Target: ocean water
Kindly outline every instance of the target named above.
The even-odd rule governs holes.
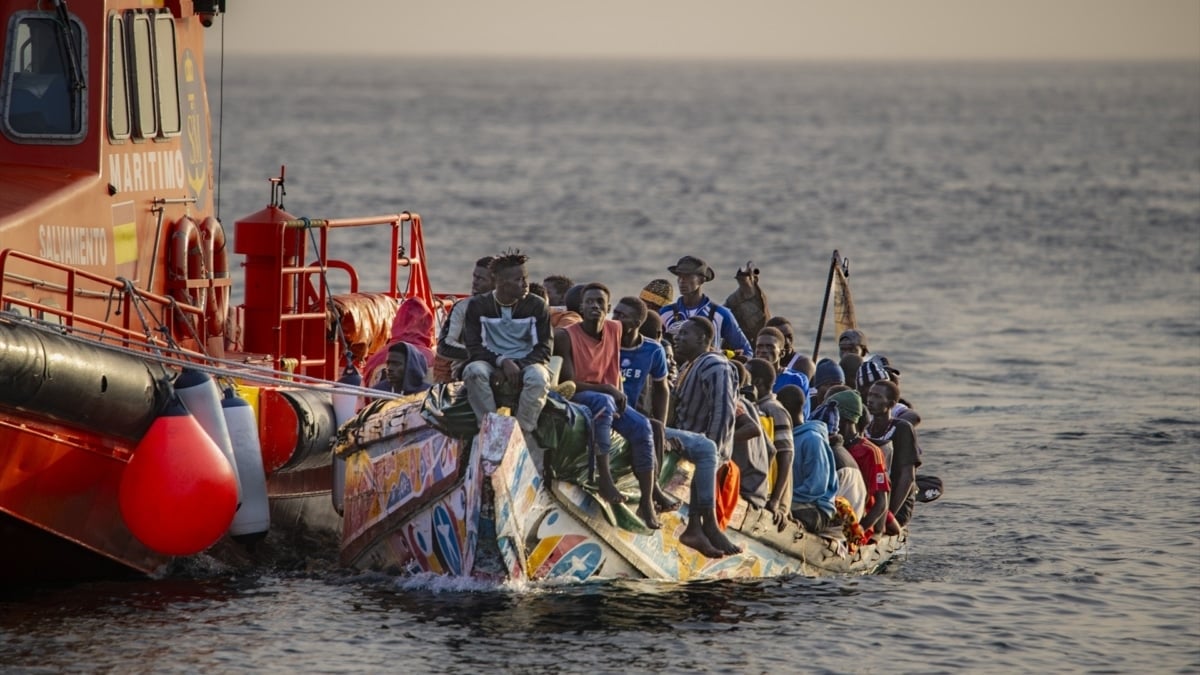
[[[873,349],[901,368],[905,394],[923,414],[924,472],[943,477],[947,495],[917,509],[909,555],[872,577],[823,580],[795,578],[679,585],[642,582],[496,588],[429,578],[405,579],[342,570],[319,544],[305,544],[272,564],[246,569],[184,564],[161,580],[36,588],[0,594],[0,666],[7,672],[445,671],[1012,672],[1200,672],[1200,261],[1200,64],[899,65],[249,59],[229,57],[219,95],[217,65],[208,66],[221,145],[220,213],[227,225],[267,204],[269,179],[287,164],[287,209],[297,216],[330,217],[414,211],[422,215],[434,288],[465,292],[474,258],[514,246],[529,253],[531,278],[562,273],[632,295],[684,253],[704,257],[718,272],[709,294],[721,300],[734,289],[734,268],[753,259],[774,312],[793,319],[802,348],[812,346],[831,251],[848,256],[859,319]],[[378,232],[360,231],[335,241],[335,254],[356,263],[368,288],[387,281]]]

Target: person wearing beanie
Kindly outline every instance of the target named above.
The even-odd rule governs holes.
[[[881,448],[860,434],[858,424],[863,412],[863,404],[858,392],[849,389],[830,395],[830,402],[837,405],[840,415],[839,433],[843,436],[846,448],[857,464],[863,478],[867,493],[864,513],[859,521],[869,541],[875,534],[887,531],[887,517],[889,510],[891,487],[885,455]],[[897,528],[890,533],[899,533]]]
[[[712,345],[714,349],[726,349],[738,352],[747,359],[753,355],[753,347],[743,332],[732,312],[727,308],[712,301],[702,291],[703,284],[715,279],[715,273],[704,260],[693,256],[682,256],[676,264],[667,268],[669,273],[676,275],[680,296],[675,302],[661,308],[659,312],[664,321],[664,331],[673,339],[685,321],[694,317],[702,317],[713,323],[715,329]]]
[[[656,278],[647,283],[642,290],[639,297],[646,305],[647,309],[651,312],[658,313],[663,306],[670,304],[674,293],[674,288],[669,280],[660,278]]]
[[[817,363],[814,376],[811,382],[812,389],[811,398],[811,406],[820,405],[824,400],[827,392],[830,387],[837,384],[844,384],[845,380],[844,374],[839,364],[828,358],[823,358]]]
[[[802,411],[804,396],[800,388],[794,385],[787,385],[777,393],[778,400],[791,415],[793,423],[793,445],[791,515],[809,532],[820,534],[831,525],[835,511],[834,501],[840,490],[834,453],[829,441],[830,431],[824,421],[812,420],[804,421]]]
[[[863,361],[857,370],[854,382],[855,388],[861,396],[865,398],[869,387],[874,383],[878,381],[891,379],[890,373],[879,359],[872,357]]]

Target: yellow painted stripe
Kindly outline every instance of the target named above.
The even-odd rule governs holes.
[[[136,224],[131,222],[113,226],[114,258],[117,265],[130,262],[138,258],[138,246]]]

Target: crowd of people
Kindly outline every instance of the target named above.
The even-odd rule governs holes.
[[[666,269],[676,280],[653,279],[636,295],[615,298],[600,281],[577,284],[565,275],[549,275],[540,282],[529,282],[526,255],[514,250],[478,259],[472,272],[471,295],[453,305],[437,334],[435,351],[393,340],[375,387],[399,393],[418,393],[434,382],[462,381],[472,410],[479,419],[506,406],[530,440],[551,389],[589,410],[592,422],[598,497],[615,503],[624,499],[609,468],[613,433],[624,439],[641,492],[636,514],[648,528],[661,528],[660,514],[678,508],[679,501],[662,490],[657,479],[666,452],[675,452],[694,463],[688,521],[679,541],[713,558],[742,551],[724,534],[719,495],[733,486],[747,504],[767,512],[781,529],[791,521],[818,535],[845,538],[851,549],[907,527],[917,495],[916,470],[922,462],[915,429],[921,417],[901,395],[899,372],[884,355],[870,353],[864,331],[848,329],[838,337],[839,359],[814,360],[795,351],[793,325],[787,318],[769,315],[762,292],[730,295],[760,300],[759,311],[749,313],[712,301],[702,289],[716,274],[701,257],[684,256]],[[756,332],[750,340],[735,316],[755,316]],[[562,357],[557,373],[551,370],[552,356]],[[740,285],[751,269],[738,270]]]

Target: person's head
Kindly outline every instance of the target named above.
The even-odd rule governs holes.
[[[646,305],[649,311],[654,312],[658,312],[662,307],[671,303],[673,299],[674,289],[670,281],[666,279],[656,278],[647,283],[640,293],[640,298]]]
[[[862,417],[863,409],[862,399],[857,392],[850,390],[846,390],[830,394],[826,399],[835,403],[838,408],[841,420],[851,425],[856,429],[860,418]]]
[[[836,435],[841,436],[841,418],[837,404],[833,401],[828,401],[813,408],[810,414],[810,420],[817,421],[824,423],[831,437]]]
[[[798,425],[804,422],[803,410],[806,397],[804,392],[799,386],[790,384],[781,388],[776,394],[778,400],[791,416],[794,425]]]
[[[811,381],[815,374],[816,365],[810,356],[802,354],[796,354],[790,367],[796,371],[804,374]]]
[[[761,397],[771,392],[774,386],[776,378],[776,369],[773,363],[766,359],[756,357],[749,360],[745,366],[750,376],[750,382],[755,388],[756,397]]]
[[[512,249],[496,257],[491,264],[491,270],[497,302],[507,305],[516,302],[524,298],[528,291],[528,280],[525,267],[528,257],[516,249]]]
[[[705,318],[697,316],[688,319],[682,324],[674,342],[675,353],[678,360],[686,363],[708,350],[715,332],[712,322]]]
[[[755,340],[754,347],[754,357],[765,360],[777,368],[783,353],[783,349],[786,342],[782,333],[778,328],[768,326],[760,330]]]
[[[567,310],[578,313],[581,311],[583,284],[575,284],[568,289],[564,296],[564,305]]]
[[[764,327],[772,327],[777,329],[783,337],[784,342],[782,354],[791,354],[794,350],[794,329],[789,319],[777,315],[771,317],[765,322]]]
[[[639,297],[627,296],[620,299],[612,309],[612,318],[622,324],[623,333],[632,333],[640,330],[649,313],[643,301]]]
[[[861,357],[865,357],[868,352],[867,341],[867,337],[863,331],[858,329],[849,329],[840,334],[838,342],[839,346],[839,350],[842,354],[851,353],[857,354]]]
[[[745,365],[739,362],[731,360],[730,363],[737,375],[737,384],[739,392],[743,395],[753,397],[754,393],[751,389],[751,377],[749,372]]]
[[[386,363],[386,377],[395,392],[402,392],[407,368],[409,348],[405,342],[396,342],[389,347]]]
[[[546,288],[541,284],[537,282],[529,282],[528,287],[528,293],[531,295],[535,295],[547,301],[547,305],[549,300]]]
[[[639,329],[643,336],[661,342],[663,339],[663,324],[661,316],[655,312],[648,311]]]
[[[856,375],[855,385],[858,392],[864,397],[871,385],[880,381],[885,381],[890,379],[890,375],[885,366],[879,360],[871,358],[863,362],[859,368]]]
[[[828,358],[822,358],[816,365],[812,385],[817,388],[827,387],[833,384],[840,384],[845,382],[844,374],[839,364]]]
[[[494,290],[494,285],[492,277],[491,265],[494,260],[494,256],[485,256],[478,259],[475,264],[472,274],[471,294],[478,294],[488,292]]]
[[[684,296],[699,292],[701,287],[705,282],[712,281],[715,277],[715,273],[704,260],[693,256],[682,256],[676,264],[668,267],[668,271],[676,277],[679,288],[680,294]]]
[[[867,410],[873,417],[880,416],[890,416],[890,412],[895,406],[899,399],[900,393],[900,388],[894,381],[886,380],[879,380],[869,386],[866,401]]]
[[[568,290],[574,285],[571,279],[562,275],[552,275],[544,278],[542,283],[546,290],[546,295],[549,305],[554,306],[565,306],[565,296]]]
[[[863,360],[859,354],[851,352],[842,354],[839,363],[843,373],[846,383],[855,383],[858,370],[862,364]]]
[[[581,307],[580,314],[586,322],[600,324],[607,317],[609,310],[610,291],[605,285],[599,282],[590,282],[584,286],[581,295]]]

